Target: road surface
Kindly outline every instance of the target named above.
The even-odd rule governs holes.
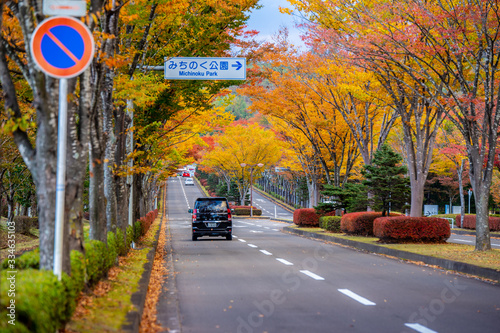
[[[175,274],[169,275],[158,305],[158,318],[163,327],[182,332],[418,332],[424,333],[441,332],[500,332],[500,287],[483,281],[451,274],[432,268],[406,263],[401,261],[283,233],[280,229],[287,224],[265,219],[234,219],[234,239],[228,242],[223,238],[202,238],[194,243],[191,239],[189,209],[201,194],[197,187],[187,187],[177,178],[172,178],[168,184],[167,207],[167,226],[171,239],[168,245]]]

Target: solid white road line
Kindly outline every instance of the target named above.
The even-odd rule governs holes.
[[[300,272],[316,280],[324,280],[324,278],[311,272],[307,270],[300,270]]]
[[[256,248],[259,247],[253,244],[247,244],[248,246],[254,248]]]
[[[271,255],[273,254],[265,250],[261,250],[259,251],[266,255]]]
[[[414,330],[421,333],[437,333],[437,332],[426,327],[417,323],[405,323],[405,327],[406,326],[413,329]]]
[[[347,289],[338,289],[338,291],[349,297],[363,304],[364,305],[376,305],[376,303],[370,301],[365,298],[362,297]]]
[[[290,266],[294,264],[284,259],[280,258],[276,258],[276,260],[284,264]]]

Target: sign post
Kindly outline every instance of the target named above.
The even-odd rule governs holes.
[[[41,23],[33,33],[30,45],[33,58],[38,67],[46,74],[55,78],[59,78],[59,104],[56,185],[55,243],[54,248],[54,273],[60,280],[62,276],[62,257],[63,247],[66,169],[67,121],[67,79],[77,76],[87,68],[92,60],[94,52],[94,42],[92,34],[83,23],[71,17],[62,16],[49,18]]]

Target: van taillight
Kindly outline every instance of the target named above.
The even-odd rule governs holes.
[[[197,211],[195,208],[193,211],[192,219],[195,220],[196,220],[196,217]]]
[[[227,209],[228,213],[228,219],[229,219],[233,218],[231,216],[231,209]]]

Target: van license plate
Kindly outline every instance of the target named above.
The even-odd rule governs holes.
[[[217,227],[217,223],[207,223],[207,227],[212,228]]]

